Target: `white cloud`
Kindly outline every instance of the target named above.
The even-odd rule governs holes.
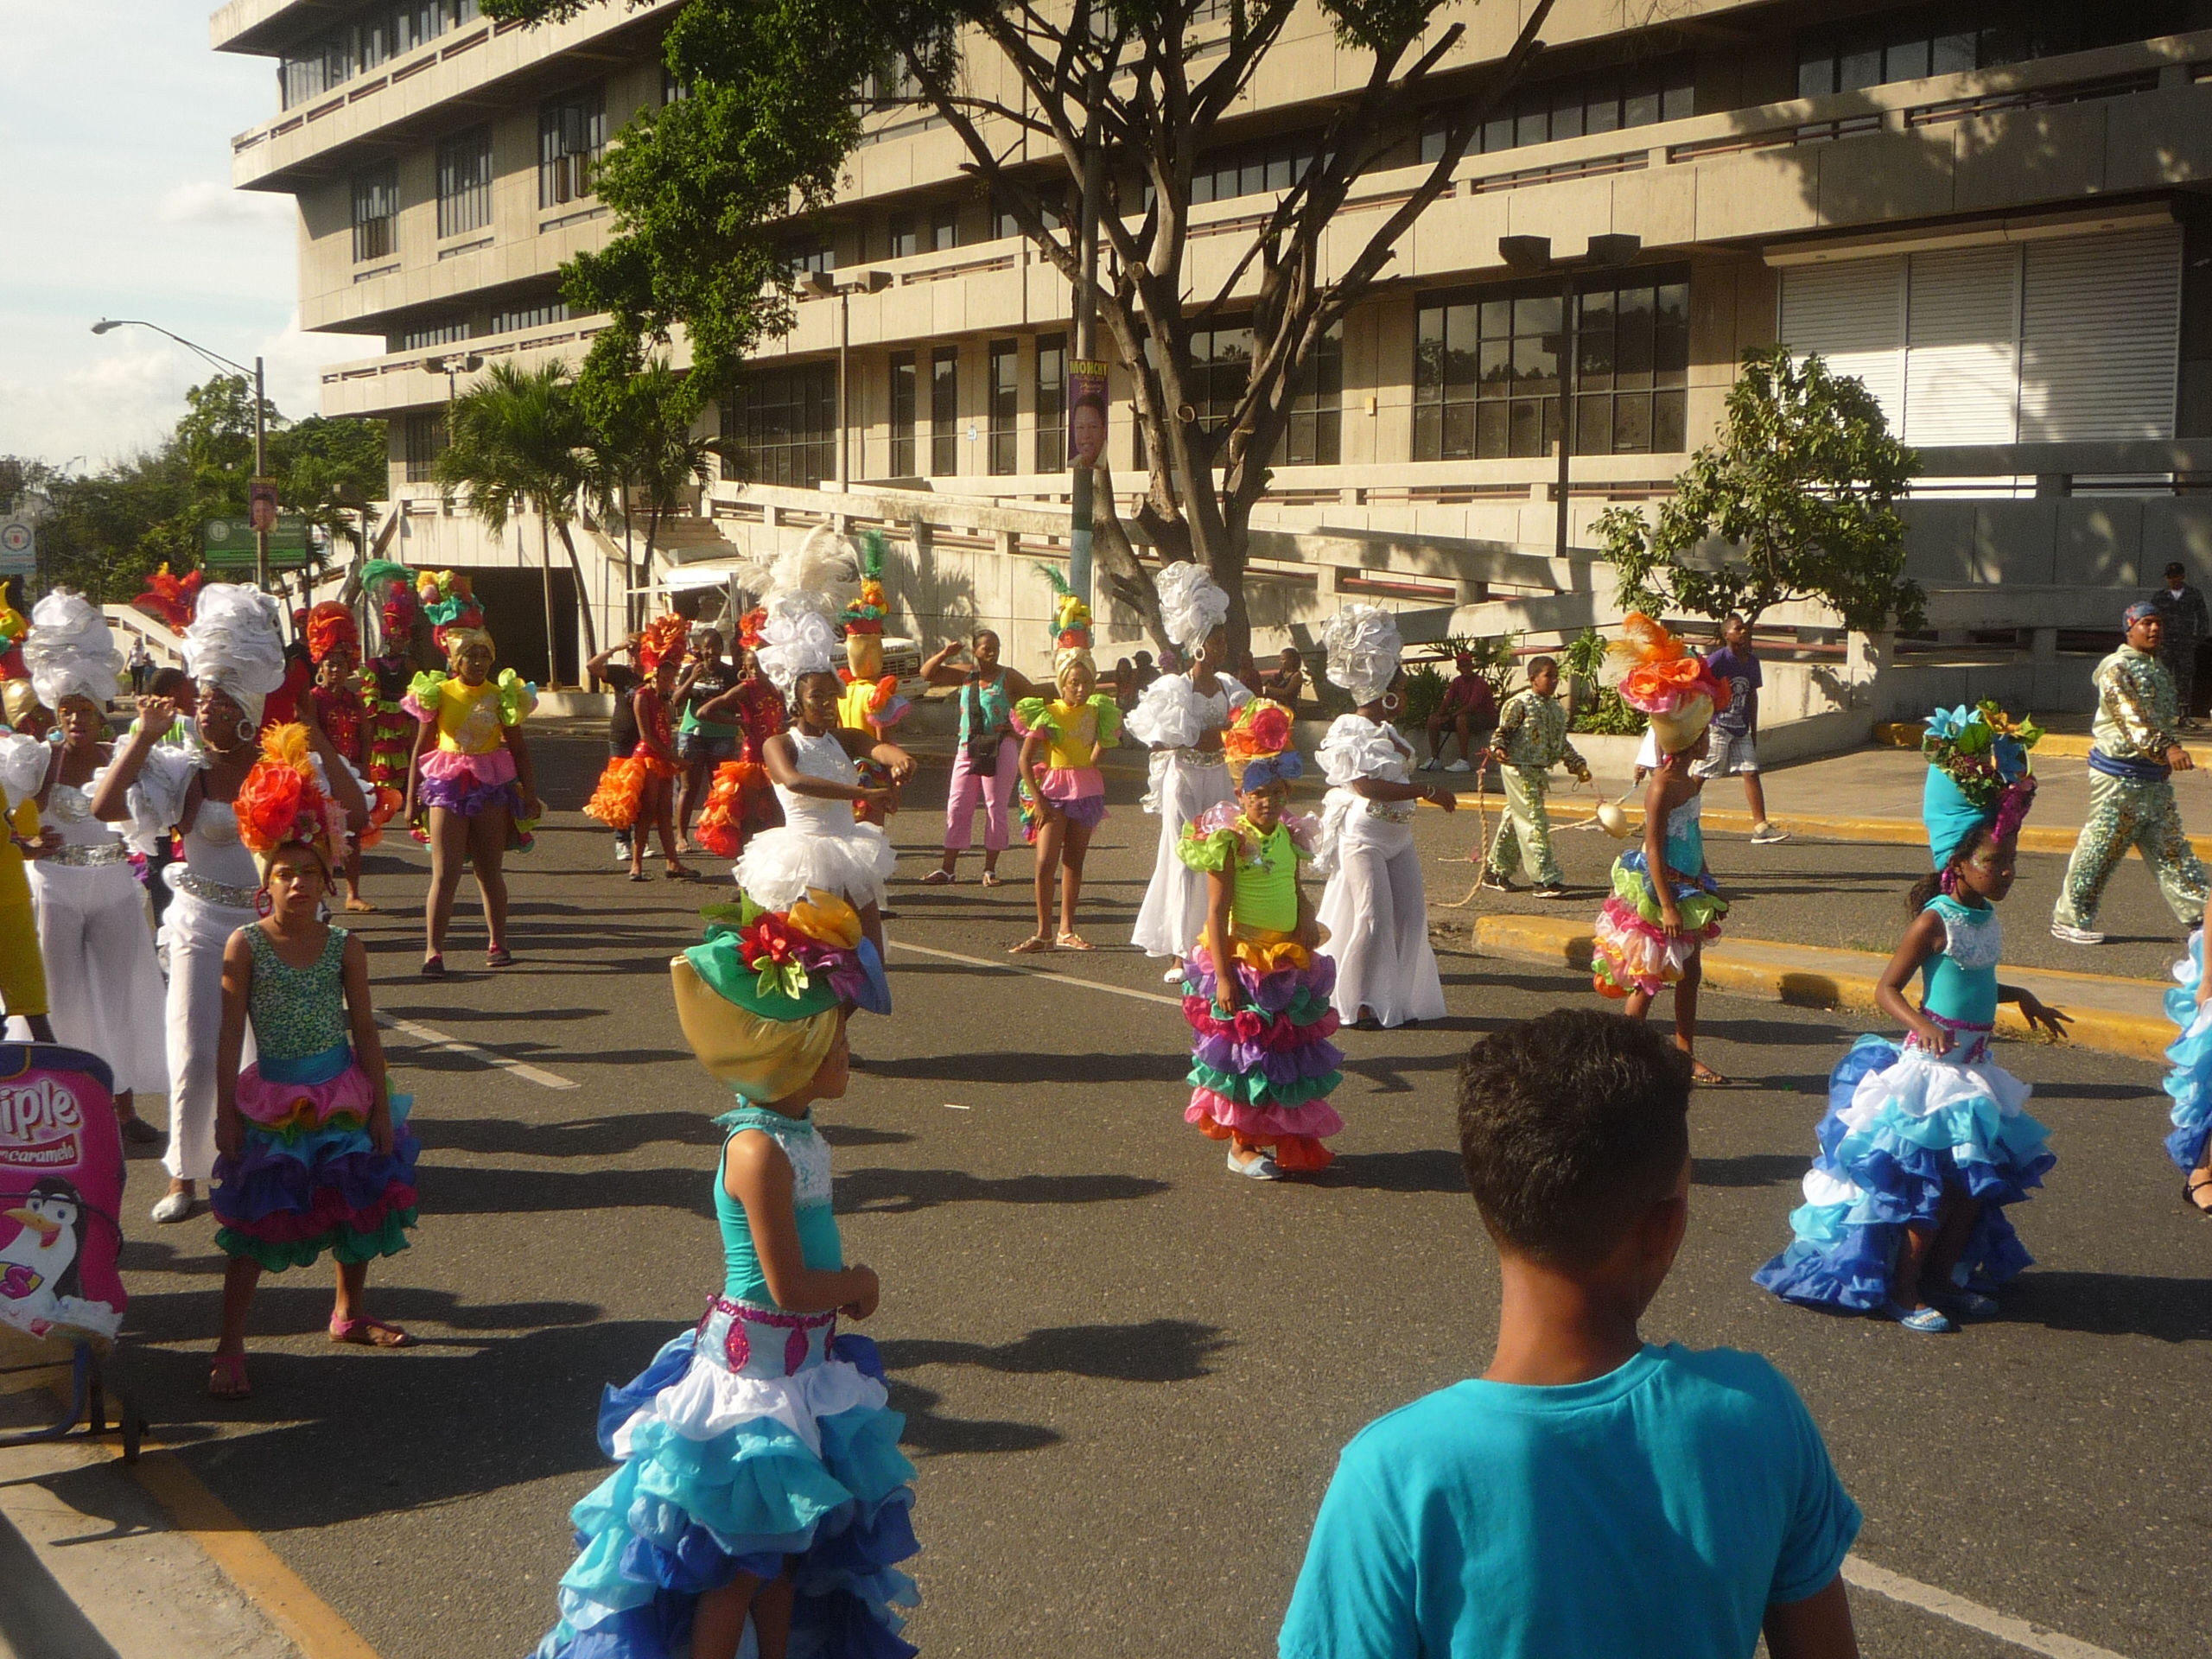
[[[289,226],[296,211],[290,197],[260,192],[236,190],[225,184],[205,181],[180,181],[162,196],[157,216],[162,223],[189,225],[229,225],[259,222]]]

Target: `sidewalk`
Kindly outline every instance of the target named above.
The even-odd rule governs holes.
[[[1705,985],[1717,991],[1807,1007],[1874,1012],[1874,987],[1888,958],[1874,953],[1725,937],[1704,952]],[[2163,1014],[2164,984],[2149,980],[2005,967],[2002,976],[2071,1017],[2069,1040],[2076,1046],[2158,1064],[2177,1033]],[[1475,918],[1472,938],[1478,953],[1588,971],[1592,950],[1589,923],[1577,918],[1495,913]],[[2016,1008],[2007,1003],[1999,1007],[1999,1030],[2017,1039],[2026,1032]]]

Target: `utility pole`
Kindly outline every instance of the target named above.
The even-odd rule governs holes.
[[[257,354],[253,372],[254,399],[254,480],[266,478],[265,434],[265,389],[264,358]],[[265,515],[257,512],[255,517],[257,588],[266,593],[269,583],[268,557],[269,526]]]
[[[1080,216],[1080,275],[1074,296],[1075,361],[1087,363],[1097,361],[1096,295],[1100,203],[1103,188],[1103,158],[1097,117],[1093,113],[1086,131]],[[1095,473],[1088,458],[1077,454],[1072,457],[1069,586],[1086,605],[1091,603]],[[1095,111],[1103,91],[1095,71],[1088,105]]]

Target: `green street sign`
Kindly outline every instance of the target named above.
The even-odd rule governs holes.
[[[251,571],[257,563],[256,536],[245,517],[210,518],[204,526],[203,565],[212,569]],[[268,537],[268,563],[270,569],[299,569],[309,565],[312,556],[308,522],[304,514],[280,514]]]

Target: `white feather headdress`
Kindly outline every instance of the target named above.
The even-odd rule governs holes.
[[[1328,678],[1351,696],[1356,704],[1365,704],[1381,696],[1396,675],[1403,647],[1395,615],[1381,607],[1361,602],[1344,606],[1323,629],[1322,640],[1325,650]]]

